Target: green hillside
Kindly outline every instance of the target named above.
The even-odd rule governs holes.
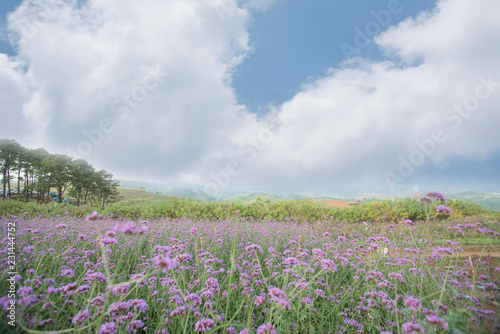
[[[121,187],[119,187],[118,190],[120,194],[120,197],[122,197],[122,200],[143,199],[164,199],[166,200],[174,198],[173,196],[167,196],[150,192],[143,190],[131,188]]]
[[[469,201],[480,205],[488,209],[493,210],[500,211],[500,194],[496,193],[471,192],[470,192],[464,192],[453,195],[448,196],[454,199],[459,199]]]
[[[169,188],[165,188],[161,190],[162,193],[166,195],[172,196],[189,198],[204,201],[214,201],[217,199],[215,198],[210,196],[201,190],[192,188],[175,188],[171,187]]]

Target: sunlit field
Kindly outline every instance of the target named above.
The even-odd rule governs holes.
[[[194,217],[135,220],[92,214],[80,219],[67,215],[23,213],[1,217],[3,245],[8,245],[7,226],[15,226],[16,236],[15,314],[16,326],[9,326],[9,246],[3,248],[0,304],[3,310],[0,332],[36,333],[274,333],[493,333],[499,330],[498,314],[500,270],[499,222],[486,214],[448,219],[437,194],[419,204],[427,211],[427,219],[414,222],[410,219],[351,223],[327,217],[311,222],[244,217],[238,212],[222,219],[206,219]]]

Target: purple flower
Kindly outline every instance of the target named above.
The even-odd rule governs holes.
[[[98,211],[95,211],[93,212],[87,216],[86,216],[85,220],[88,221],[94,220],[99,218],[100,220],[103,216],[104,215],[100,215],[96,212]]]
[[[323,290],[317,289],[313,291],[315,292],[314,293],[318,296],[324,298],[325,296],[325,294]]]
[[[440,205],[436,207],[437,212],[440,213],[451,216],[453,213],[453,212],[449,207],[442,205]]]
[[[135,320],[131,322],[130,322],[127,327],[127,331],[130,333],[135,333],[140,329],[144,327],[146,325],[140,320]]]
[[[118,315],[119,313],[123,313],[128,311],[130,309],[131,305],[131,301],[126,301],[124,302],[115,302],[110,305],[108,309],[108,312],[112,315]]]
[[[410,296],[405,299],[404,305],[415,311],[416,311],[423,306],[422,305],[420,299],[412,296]]]
[[[439,326],[441,329],[446,330],[448,327],[448,323],[443,319],[436,315],[427,315],[425,319],[425,321],[431,324]]]
[[[334,272],[338,271],[337,270],[337,267],[334,262],[333,260],[327,259],[322,259],[321,262],[322,268],[325,270],[330,270]]]
[[[206,288],[209,289],[216,291],[219,291],[219,283],[217,279],[213,277],[208,277],[205,283]]]
[[[37,303],[38,302],[38,298],[34,295],[30,295],[30,296],[23,297],[19,302],[19,305],[23,306],[30,307]]]
[[[426,193],[426,196],[437,200],[438,201],[442,202],[446,202],[446,196],[444,194],[437,192],[433,191],[435,192],[430,192]]]
[[[423,196],[418,199],[419,204],[420,203],[432,203],[433,201],[433,199],[431,197],[427,196]]]
[[[294,266],[298,264],[300,262],[296,259],[297,258],[291,257],[284,259],[284,264],[288,266]]]
[[[255,250],[260,250],[258,251],[262,252],[262,247],[258,245],[254,244],[252,244],[248,246],[244,249],[248,252]]]
[[[56,294],[60,291],[57,289],[52,287],[48,287],[47,290],[47,294]]]
[[[287,300],[283,299],[280,300],[276,303],[281,306],[283,310],[291,310],[291,305]]]
[[[110,244],[114,244],[117,245],[117,240],[114,238],[110,237],[106,237],[105,239],[104,237],[102,241],[104,245]]]
[[[120,232],[127,235],[133,235],[138,234],[138,227],[132,222],[128,222],[124,224],[117,227],[116,229]]]
[[[72,321],[73,324],[77,324],[83,322],[87,319],[88,319],[90,315],[88,309],[84,309],[76,314]]]
[[[312,253],[316,256],[321,257],[325,257],[326,255],[327,254],[320,249],[312,249]]]
[[[194,293],[190,293],[192,294],[188,294],[184,299],[184,301],[193,301],[193,306],[201,305],[202,301],[201,297],[198,295]]]
[[[70,278],[74,277],[74,270],[72,269],[64,269],[60,271],[62,272],[61,273],[60,276],[64,276],[68,275]]]
[[[77,283],[70,283],[66,285],[61,287],[60,289],[59,287],[59,291],[69,292],[70,291],[76,290],[78,285]]]
[[[90,289],[90,285],[83,285],[79,287],[76,291],[76,293],[85,293],[89,291]]]
[[[313,303],[313,300],[309,298],[303,298],[302,297],[301,302],[306,304],[309,305]]]
[[[4,312],[8,312],[8,308],[10,304],[13,299],[6,297],[8,296],[4,296],[0,298],[0,309],[4,311]]]
[[[113,334],[117,332],[117,327],[115,323],[116,322],[106,322],[106,323],[102,325],[99,331],[99,334]]]
[[[32,253],[33,249],[34,251],[34,246],[26,246],[24,247],[23,248],[23,252]]]
[[[257,328],[257,334],[277,334],[277,333],[273,325],[269,323],[264,323]]]
[[[263,296],[254,296],[254,302],[256,307],[260,306],[265,301],[265,297]]]
[[[184,307],[186,306],[179,306],[170,313],[170,317],[174,317],[178,315],[180,315],[184,316],[186,308]]]
[[[139,311],[143,313],[147,312],[147,311],[149,307],[146,301],[142,299],[135,299],[130,301],[131,302],[131,306],[134,306],[134,310],[137,311]]]
[[[169,270],[173,270],[174,269],[178,266],[178,262],[165,256],[161,258],[156,260],[155,263],[156,266],[161,269],[163,273],[165,273]]]
[[[408,322],[403,325],[402,328],[403,333],[408,334],[412,334],[425,333],[425,329],[419,325]]]
[[[111,291],[111,295],[119,295],[126,296],[127,292],[128,293],[130,286],[129,284],[123,284],[112,288]]]
[[[38,324],[38,326],[42,327],[43,326],[47,324],[54,324],[55,322],[55,320],[53,319],[47,319],[40,321]]]
[[[287,297],[286,293],[282,290],[278,288],[274,287],[271,286],[269,290],[269,296],[275,300],[284,299]]]
[[[204,332],[209,330],[214,327],[215,327],[216,324],[212,319],[204,318],[195,323],[195,331],[198,332]]]
[[[19,296],[23,296],[30,295],[34,293],[33,289],[30,287],[24,286],[26,287],[20,287],[17,292]]]
[[[102,282],[108,282],[108,280],[106,276],[101,272],[96,272],[98,273],[89,273],[84,279],[84,281],[88,281],[93,282],[93,281]]]

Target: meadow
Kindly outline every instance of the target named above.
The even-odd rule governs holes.
[[[466,202],[447,201],[438,193],[431,193],[420,202],[415,200],[385,201],[341,209],[318,207],[307,201],[274,203],[259,202],[248,205],[197,202],[181,200],[166,202],[124,202],[111,205],[97,213],[86,207],[8,202],[0,203],[3,247],[1,265],[0,306],[3,310],[0,333],[259,333],[488,333],[499,332],[500,230],[498,215]],[[11,299],[7,293],[15,285],[15,326],[9,325]],[[12,282],[7,279],[13,263],[16,271]],[[16,254],[15,264],[8,256],[13,249]],[[8,231],[15,235],[15,243],[9,238]]]
[[[25,203],[21,200],[17,201],[0,201],[0,216],[9,214],[18,215],[26,213],[32,215],[43,214],[52,216],[61,215],[82,218],[97,210],[102,214],[108,217],[117,217],[133,220],[166,218],[175,219],[194,217],[207,220],[218,219],[230,219],[236,215],[249,219],[275,219],[279,221],[292,220],[301,223],[313,223],[326,218],[345,222],[396,221],[407,219],[417,221],[426,219],[425,209],[416,199],[410,198],[364,202],[359,205],[342,208],[325,206],[316,200],[295,200],[272,202],[258,198],[254,202],[247,204],[239,202],[206,202],[182,198],[170,197],[148,193],[149,197],[145,196],[143,191],[139,191],[137,196],[134,192],[135,197],[128,196],[119,202],[106,205],[104,208],[84,205],[77,206],[52,202],[44,204],[38,204],[33,202]],[[448,199],[447,204],[453,211],[451,217],[442,215],[438,218],[445,218],[457,219],[482,214],[490,214],[495,219],[500,219],[500,212],[485,209],[477,204],[466,201]]]

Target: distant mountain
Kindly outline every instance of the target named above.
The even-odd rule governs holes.
[[[292,200],[305,199],[310,198],[304,195],[298,194],[283,194],[260,192],[241,192],[243,193],[234,194],[225,198],[225,201],[230,202],[239,202],[247,204],[251,203],[255,201],[259,198],[263,201],[269,201],[272,203],[282,200]]]
[[[121,187],[138,189],[153,193],[160,193],[163,195],[189,198],[204,201],[223,201],[234,202],[251,203],[260,197],[263,201],[270,200],[272,203],[280,200],[317,199],[338,199],[339,196],[334,196],[322,194],[316,194],[312,193],[304,194],[281,193],[250,191],[231,191],[219,192],[216,196],[212,196],[200,189],[195,188],[170,186],[163,184],[150,183],[141,181],[118,180]]]
[[[169,188],[164,188],[162,191],[163,194],[171,196],[191,198],[192,199],[197,199],[203,201],[215,201],[218,199],[214,197],[212,197],[201,190],[197,189],[187,188],[175,188],[171,187]]]
[[[344,190],[339,189],[334,193],[319,192],[301,193],[295,193],[264,191],[221,191],[215,196],[208,194],[199,188],[151,183],[140,181],[119,180],[121,187],[140,189],[144,190],[148,192],[168,196],[182,197],[204,201],[224,201],[231,202],[252,203],[259,197],[264,201],[268,200],[272,202],[283,200],[316,199],[351,201],[357,199],[377,199],[398,198],[411,197],[413,194],[413,185],[408,185],[408,189],[403,189],[396,193],[390,193],[386,191],[378,191],[375,189],[358,189]],[[486,187],[479,185],[474,186],[457,184],[450,186],[439,186],[435,184],[427,184],[423,182],[419,185],[421,194],[431,190],[436,190],[445,193],[449,198],[467,200],[481,205],[489,209],[500,211],[500,193],[490,190],[490,188],[498,188],[493,186]],[[472,189],[475,191],[465,191]],[[480,189],[484,191],[477,191]]]
[[[119,180],[118,181],[121,187],[128,188],[141,189],[146,191],[155,193],[162,190],[165,186],[160,184],[151,183],[140,181]]]

